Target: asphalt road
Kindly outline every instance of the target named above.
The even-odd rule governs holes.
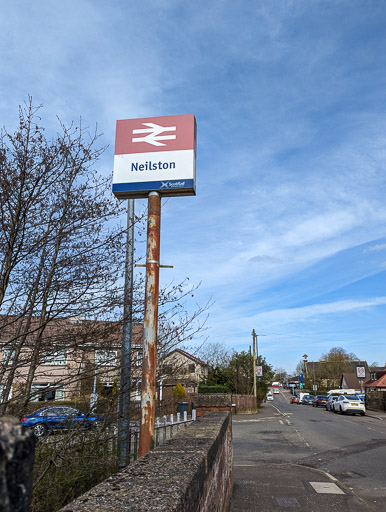
[[[234,488],[232,510],[257,510],[278,511],[287,508],[310,511],[325,510],[327,505],[332,510],[362,511],[369,510],[386,511],[386,417],[370,411],[366,417],[334,414],[322,408],[294,404],[290,404],[289,393],[281,391],[279,395],[274,395],[274,401],[266,403],[258,415],[237,415],[233,416]],[[327,488],[332,482],[342,494],[333,494],[316,491],[314,483],[318,481]]]

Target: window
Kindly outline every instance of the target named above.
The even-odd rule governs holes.
[[[66,365],[67,363],[66,354],[64,350],[60,350],[58,351],[50,352],[46,352],[44,355],[42,363],[44,365],[59,366]]]
[[[195,371],[195,364],[189,364],[189,373],[194,373]]]
[[[101,395],[105,397],[109,397],[109,398],[113,396],[114,384],[114,382],[103,382],[102,381],[101,386],[102,384]]]
[[[142,366],[143,356],[143,352],[141,351],[137,351],[136,354],[135,362],[135,366],[140,367]]]
[[[6,364],[11,364],[14,362],[15,354],[15,349],[5,348],[3,350],[3,363]]]
[[[62,386],[57,386],[53,383],[49,383],[45,382],[46,383],[33,383],[31,387],[31,395],[32,393],[31,401],[54,401],[52,400],[59,401],[64,400],[64,390]]]
[[[107,350],[96,350],[95,353],[95,363],[96,365],[105,366],[116,366],[117,351]]]

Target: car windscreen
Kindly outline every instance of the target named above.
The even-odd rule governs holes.
[[[345,398],[349,400],[358,400],[356,401],[360,400],[357,396],[346,395]]]

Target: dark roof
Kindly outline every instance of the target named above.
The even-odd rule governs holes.
[[[167,357],[176,352],[177,352],[187,357],[198,364],[199,364],[202,366],[207,366],[209,365],[200,359],[185,351],[181,349],[178,348],[167,354],[166,358]]]
[[[340,387],[342,388],[343,383],[343,379],[345,380],[347,387],[346,389],[360,389],[361,386],[359,380],[356,375],[356,373],[343,373],[342,375]]]
[[[97,347],[110,345],[118,348],[121,344],[122,330],[122,323],[114,321],[94,320],[85,320],[78,317],[62,318],[58,317],[49,320],[44,327],[43,338],[43,346],[62,345],[66,348],[68,345],[87,346],[93,346]],[[34,343],[39,333],[41,322],[40,316],[32,317],[29,326],[26,317],[0,315],[0,328],[1,342],[4,347],[12,346],[12,343],[17,342],[23,337],[23,333],[25,333],[26,344]],[[142,344],[143,328],[142,324],[133,324],[132,329],[133,344]]]

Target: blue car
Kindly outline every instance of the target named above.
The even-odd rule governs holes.
[[[100,415],[95,415],[91,414],[87,415],[76,409],[66,406],[53,406],[40,409],[29,415],[21,418],[21,423],[22,427],[32,429],[35,436],[40,438],[50,431],[71,430],[81,428],[89,429],[93,427],[98,428],[103,424],[104,417]]]

